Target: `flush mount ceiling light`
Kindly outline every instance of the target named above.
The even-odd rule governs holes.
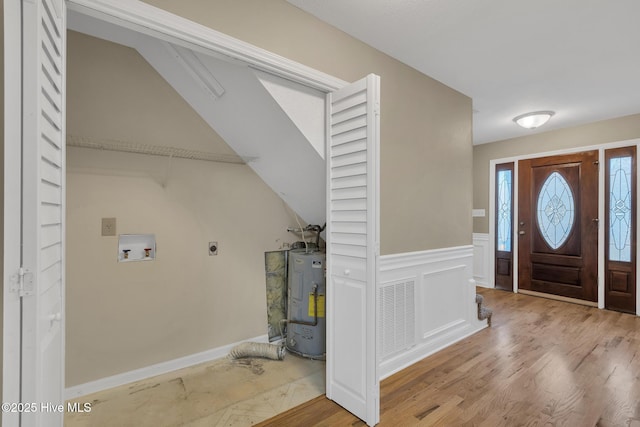
[[[553,111],[538,111],[536,112],[532,112],[520,115],[514,118],[513,117],[513,121],[520,126],[527,129],[534,129],[543,125],[556,113]]]

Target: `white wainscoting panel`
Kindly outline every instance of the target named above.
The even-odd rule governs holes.
[[[379,369],[380,377],[384,378],[486,327],[487,322],[477,320],[477,308],[475,304],[476,287],[473,277],[474,246],[459,247],[381,256],[379,292],[380,310],[379,315],[380,365]]]
[[[422,306],[421,312],[422,322],[421,327],[422,339],[429,339],[437,336],[456,326],[464,323],[467,319],[467,305],[464,300],[469,296],[468,285],[469,277],[465,277],[466,265],[463,264],[428,272],[422,274],[421,286]]]
[[[477,285],[488,288],[494,288],[493,284],[489,284],[489,272],[491,268],[491,263],[492,261],[489,252],[489,234],[485,233],[473,233],[473,253],[474,257],[473,266],[473,277]]]

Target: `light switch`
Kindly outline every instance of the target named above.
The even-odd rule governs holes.
[[[104,236],[115,236],[116,234],[116,218],[102,218],[102,222],[101,235]]]

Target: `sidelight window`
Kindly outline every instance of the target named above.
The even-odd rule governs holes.
[[[631,230],[632,220],[631,216],[632,210],[632,194],[631,190],[632,186],[632,156],[625,156],[623,157],[613,157],[608,160],[609,186],[608,190],[609,196],[609,260],[628,262],[631,260]]]
[[[509,169],[505,170],[498,170],[497,175],[497,250],[500,251],[510,252],[512,243],[512,170]]]
[[[636,155],[636,146],[623,147],[605,150],[605,251],[605,308],[636,314],[636,214],[637,210],[636,193],[637,166]]]
[[[514,242],[513,233],[513,226],[514,222],[513,215],[514,184],[515,180],[514,173],[514,162],[496,165],[495,182],[495,257],[494,261],[495,273],[495,287],[499,289],[508,290],[513,290],[513,246]]]

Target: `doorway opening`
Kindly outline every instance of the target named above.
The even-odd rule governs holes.
[[[631,140],[574,149],[494,160],[490,164],[490,195],[492,202],[490,209],[489,251],[492,255],[491,275],[496,287],[500,287],[501,272],[498,265],[504,257],[499,246],[504,243],[505,230],[510,230],[515,250],[511,255],[513,259],[513,291],[589,305],[638,315],[638,287],[636,250],[638,213],[636,208],[637,190],[636,155],[638,140]],[[509,210],[503,180],[513,163],[513,205]]]
[[[123,112],[111,112],[94,96],[94,107],[74,105],[69,99],[69,122],[68,235],[69,264],[68,269],[69,323],[68,342],[75,349],[67,351],[68,359],[81,352],[84,368],[70,359],[70,369],[99,373],[95,363],[98,353],[111,360],[131,360],[142,346],[164,352],[162,340],[180,340],[193,328],[192,345],[197,346],[198,335],[227,344],[242,322],[237,313],[246,309],[245,322],[254,325],[263,320],[261,313],[265,313],[264,253],[298,239],[286,231],[297,222],[288,205],[253,172],[246,163],[266,160],[239,156],[215,132],[205,133],[206,124],[179,109],[168,109],[173,101],[162,97],[161,78],[155,76],[121,89],[136,98],[148,96],[167,109],[161,120],[174,120],[168,128],[145,118],[153,109],[144,103],[134,104],[142,117],[143,127],[151,136],[143,135],[126,118],[128,105],[122,105]],[[81,76],[81,71],[70,77],[68,87],[71,96],[91,89],[74,87],[82,81],[115,91],[109,84],[96,85],[110,78],[112,83],[119,79],[118,60],[134,68],[145,65],[143,60],[124,47],[77,33],[70,35],[69,58],[90,52],[93,45],[100,44],[91,57],[81,58],[95,68],[93,76]],[[95,235],[95,225],[101,217],[116,217],[116,234],[153,233],[158,241],[156,260],[145,263],[117,263],[115,237]],[[294,364],[290,375],[275,369],[269,375],[267,368],[277,362],[244,364],[207,365],[204,373],[254,372],[264,370],[253,383],[272,377],[277,383],[288,380],[300,387],[301,382],[292,378],[299,372],[308,372],[315,384],[324,393],[324,362],[309,362],[288,354],[284,364]],[[103,137],[91,131],[117,116],[122,120]],[[181,158],[177,155],[161,156],[163,150],[201,153],[201,157]],[[150,152],[124,152],[113,149],[116,142],[136,149],[141,146]],[[292,388],[295,396],[282,400],[294,404],[302,397],[316,397]],[[209,256],[207,243],[214,238],[219,243],[217,255]],[[77,376],[71,386],[94,380]],[[132,132],[132,137],[113,136],[118,130]],[[125,92],[110,95],[124,102]],[[246,385],[242,390],[252,393],[257,389]],[[232,91],[225,85],[227,98]],[[78,300],[88,301],[79,308]],[[212,339],[210,330],[219,335]],[[261,335],[258,330],[248,337]],[[168,266],[161,268],[162,258]],[[175,132],[172,137],[161,133]],[[296,173],[293,165],[288,173]],[[73,52],[74,47],[85,50]]]
[[[16,114],[21,118],[27,118],[42,114],[46,122],[35,121],[34,126],[27,126],[29,137],[15,139],[18,143],[5,150],[6,158],[15,159],[18,170],[24,165],[24,174],[16,173],[13,167],[5,168],[5,176],[16,180],[18,186],[26,190],[15,190],[15,196],[27,197],[26,210],[20,211],[20,203],[8,209],[5,203],[5,219],[11,216],[11,223],[28,220],[33,223],[35,241],[12,235],[8,245],[5,234],[5,246],[23,249],[16,252],[41,251],[37,241],[40,237],[51,238],[46,217],[40,205],[55,202],[59,207],[54,230],[60,239],[57,243],[64,248],[66,238],[64,228],[67,223],[65,197],[67,184],[65,178],[66,164],[64,160],[65,146],[66,90],[65,79],[67,17],[66,10],[67,5],[78,13],[101,17],[104,21],[97,22],[97,27],[116,23],[142,31],[145,35],[160,36],[164,54],[175,51],[180,58],[195,74],[195,78],[206,86],[205,95],[220,98],[224,93],[211,77],[201,73],[203,62],[207,63],[211,61],[206,52],[214,52],[214,57],[222,56],[228,59],[227,51],[233,53],[232,65],[244,64],[244,70],[248,73],[255,71],[249,65],[256,65],[257,73],[274,72],[279,77],[316,88],[327,95],[325,118],[327,122],[327,162],[318,161],[312,169],[310,164],[300,161],[290,162],[290,172],[297,172],[301,168],[306,172],[316,171],[326,175],[327,179],[323,182],[313,180],[314,173],[294,175],[296,179],[286,176],[281,184],[293,183],[297,185],[306,178],[320,187],[326,185],[327,191],[310,192],[320,195],[320,199],[327,204],[326,214],[328,223],[333,223],[328,233],[327,253],[329,257],[327,273],[331,298],[326,304],[332,315],[328,317],[327,340],[330,344],[327,351],[328,361],[326,395],[372,425],[379,421],[379,398],[378,355],[376,349],[376,291],[378,273],[379,221],[378,186],[379,168],[379,77],[372,74],[352,84],[348,84],[248,45],[211,30],[207,30],[177,16],[170,17],[165,12],[138,2],[113,5],[102,0],[88,0],[79,5],[73,1],[53,0],[41,0],[35,4],[22,3],[31,7],[28,14],[22,14],[23,19],[5,19],[5,27],[12,40],[24,40],[30,43],[9,43],[11,58],[31,58],[36,64],[28,63],[23,68],[20,59],[13,61],[16,67],[10,67],[12,72],[5,75],[9,86],[22,87],[22,99],[19,91],[12,91],[6,105],[15,104],[8,116]],[[61,292],[51,293],[49,301],[43,301],[44,295],[34,294],[31,300],[40,310],[24,310],[5,324],[5,330],[29,340],[45,340],[55,348],[55,354],[42,353],[43,345],[22,346],[23,354],[17,356],[13,350],[20,349],[19,345],[5,346],[4,355],[5,372],[10,371],[7,366],[23,366],[18,370],[17,380],[8,383],[5,375],[4,390],[9,390],[11,395],[22,391],[22,400],[61,402],[64,385],[63,375],[65,355],[63,346],[66,317],[62,315],[65,310],[54,307],[52,313],[40,303],[52,302],[64,307],[66,297],[64,289],[66,259],[58,259],[56,265],[62,268],[52,270],[50,275],[61,287]],[[52,65],[60,78],[55,82],[56,106],[51,104],[51,96],[45,87],[53,81],[46,76],[44,80],[32,75],[41,71],[40,63],[51,63],[51,30],[57,35],[53,48],[57,62]],[[55,164],[60,175],[38,181],[42,167],[31,167],[33,162],[49,161],[40,151],[49,149],[49,145],[55,146],[61,162]],[[155,241],[155,247],[143,248],[145,254],[153,252],[155,256],[142,263],[127,258],[127,248],[122,248],[123,258],[128,260],[129,270],[121,270],[128,273],[145,270],[141,266],[160,261],[159,246],[151,233],[145,233],[141,230],[142,235],[151,236],[150,241]],[[263,130],[271,125],[270,130],[283,128],[282,122],[275,123],[268,116],[238,127],[238,117],[230,117],[229,124],[239,131]],[[132,299],[131,288],[117,294],[128,304],[153,302],[159,295],[166,296],[158,287],[152,287],[155,282],[151,281],[144,298]],[[187,313],[184,319],[180,316],[175,323],[155,324],[154,332],[160,331],[163,338],[181,336],[179,329],[183,320],[191,319],[191,313]],[[229,303],[244,297],[235,287],[229,286],[227,298],[223,299],[220,312],[215,314],[229,315],[235,305]],[[60,181],[54,184],[58,191],[48,196],[55,196],[55,200],[41,197],[36,184],[49,185],[54,177]],[[156,219],[155,212],[144,205],[138,212],[137,218],[143,220],[145,228]],[[111,255],[100,246],[84,243],[83,252],[93,252],[103,259],[108,259]],[[20,288],[20,294],[16,293],[9,303],[5,297],[5,315],[15,307],[17,302],[22,303],[23,291],[30,292],[28,288]],[[233,328],[239,325],[224,318],[218,326],[227,337],[233,336]],[[308,199],[293,191],[280,193],[283,199],[303,201],[305,206],[309,206]],[[164,312],[171,312],[172,304],[187,294],[190,288],[186,287],[173,294],[174,298],[164,308]],[[50,262],[49,251],[35,252],[34,264],[39,268],[41,263]],[[119,226],[113,217],[105,218],[103,232],[110,233]],[[175,257],[188,257],[196,251],[192,246],[179,247]],[[11,123],[6,133],[21,136],[19,126],[7,119],[4,123]],[[280,158],[289,159],[280,151],[267,149],[262,153]],[[199,322],[195,332],[205,333],[210,330],[208,322]],[[218,108],[225,102],[213,103],[209,102],[210,109],[222,115],[225,108]],[[245,268],[242,257],[232,257],[230,263],[236,261],[236,271]],[[176,161],[167,167],[164,175],[174,177],[173,167],[181,162]],[[53,422],[59,423],[63,420],[60,413],[46,415]],[[279,142],[281,147],[292,140],[289,134],[272,142]],[[265,102],[242,104],[242,108],[265,107]],[[152,195],[153,191],[141,192],[135,200],[139,202]],[[106,322],[120,322],[120,318],[112,314],[101,319]],[[176,197],[183,201],[189,198],[190,192],[176,192]],[[205,247],[207,252],[220,253],[222,246],[215,244],[217,249],[211,250],[211,244]],[[244,310],[243,314],[248,319],[255,318],[256,311]],[[160,180],[162,190],[168,188],[174,180]],[[256,172],[267,163],[254,162],[251,167]],[[102,342],[104,350],[114,350],[105,337]],[[281,178],[282,171],[270,164],[263,170],[275,170]],[[114,356],[124,361],[128,355],[116,351]],[[54,125],[55,129],[50,135],[44,132],[47,125]],[[15,15],[20,15],[18,7],[4,9]],[[36,323],[36,328],[21,328],[20,324]],[[21,262],[18,269],[21,275],[28,276],[30,271],[24,271]],[[205,187],[216,180],[202,180],[198,183]],[[96,192],[91,196],[105,199],[105,193]],[[166,46],[168,40],[177,40],[177,46]],[[197,174],[196,168],[185,167],[188,173]],[[202,202],[202,197],[194,197],[190,202],[197,203]],[[95,273],[86,277],[85,281],[100,277]],[[274,107],[273,99],[267,98],[267,106]],[[178,283],[190,283],[189,277],[184,277]],[[323,215],[325,209],[314,209],[313,212]],[[186,274],[199,269],[195,268],[181,270]],[[134,337],[128,344],[138,344],[139,340]],[[167,319],[163,317],[151,317],[151,321]],[[28,285],[36,282],[26,278],[24,283]],[[353,336],[363,337],[354,344]],[[48,99],[41,103],[41,92]],[[54,25],[52,29],[45,28],[51,21]],[[178,227],[168,226],[166,230],[173,231]],[[343,286],[346,292],[340,293],[338,286]],[[163,355],[155,354],[151,357],[156,360]],[[298,128],[290,123],[285,129]],[[206,301],[198,299],[197,303],[206,305]],[[260,329],[264,328],[264,316],[258,315],[263,320]],[[48,20],[38,18],[45,13]],[[139,319],[148,320],[148,316],[139,316]],[[124,323],[125,327],[133,328],[130,323]],[[271,107],[267,110],[283,113]],[[58,121],[51,119],[52,112],[56,117]],[[26,120],[17,120],[16,123],[26,123]],[[308,147],[307,151],[313,152],[314,147]],[[204,355],[193,354],[196,359]],[[264,87],[263,82],[253,82]],[[91,328],[87,328],[87,333],[92,334]],[[8,258],[5,250],[5,266]],[[34,418],[43,418],[39,413]],[[114,191],[121,191],[121,185]],[[243,152],[234,147],[235,152]],[[138,338],[146,336],[142,332]],[[201,337],[196,333],[196,341]],[[13,6],[22,4],[16,1]],[[170,206],[183,206],[175,203]],[[319,221],[306,221],[313,224]],[[190,355],[187,360],[194,361]],[[97,294],[102,297],[106,292]],[[309,188],[305,187],[305,192],[309,192]],[[239,227],[244,231],[248,227]],[[206,285],[205,281],[197,285]],[[44,69],[45,75],[50,70]],[[172,74],[168,71],[164,76]],[[245,113],[239,117],[245,118]],[[48,316],[49,322],[44,321]]]

